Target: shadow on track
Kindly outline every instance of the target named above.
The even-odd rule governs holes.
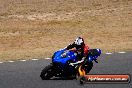
[[[68,78],[64,77],[53,77],[55,78],[47,79],[48,80],[75,80],[77,78],[73,77]]]

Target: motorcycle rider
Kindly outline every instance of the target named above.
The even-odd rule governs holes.
[[[77,57],[78,61],[74,63],[70,63],[69,65],[75,66],[73,65],[78,64],[84,61],[85,58],[87,57],[89,49],[88,45],[86,45],[83,38],[81,37],[77,37],[74,42],[66,47],[67,50],[69,50],[73,48],[75,48],[77,52],[77,55],[78,59]]]

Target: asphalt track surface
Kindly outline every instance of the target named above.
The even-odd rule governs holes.
[[[50,60],[46,60],[45,59],[41,60],[33,61],[31,60],[23,62],[18,61],[11,63],[7,62],[3,63],[0,64],[0,88],[132,88],[132,83],[126,84],[84,84],[83,86],[78,84],[78,83],[75,79],[71,80],[56,79],[48,80],[41,80],[41,78],[39,76],[42,69],[52,61]],[[128,52],[123,54],[115,53],[109,55],[103,54],[102,54],[99,60],[99,62],[98,64],[94,63],[94,66],[91,72],[89,73],[94,74],[128,74],[132,75],[132,52]]]

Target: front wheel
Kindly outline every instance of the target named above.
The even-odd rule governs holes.
[[[84,69],[85,69],[87,75],[89,73],[93,67],[93,62],[89,62],[84,65]]]
[[[43,80],[47,80],[53,77],[54,76],[53,65],[51,64],[47,66],[42,70],[42,71],[40,75],[41,79]]]

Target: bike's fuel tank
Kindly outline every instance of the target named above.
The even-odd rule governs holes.
[[[52,62],[55,63],[62,63],[63,65],[67,64],[68,61],[71,61],[76,62],[77,55],[76,52],[72,51],[66,51],[65,49],[61,49],[63,50],[60,50],[54,53],[54,57],[52,58]]]

